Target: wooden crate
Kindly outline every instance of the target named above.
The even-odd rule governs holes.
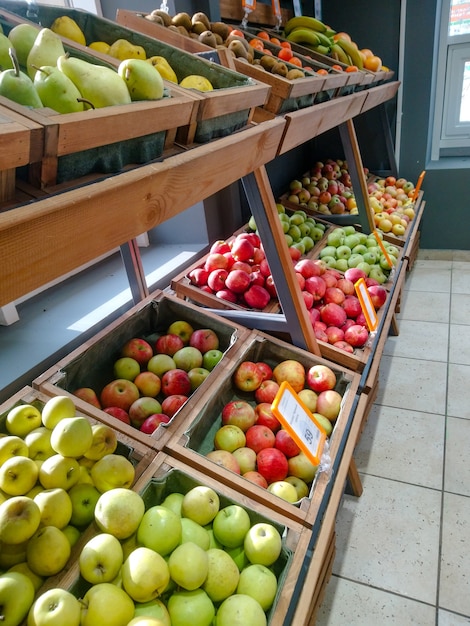
[[[240,348],[215,385],[217,392],[208,397],[201,398],[193,407],[191,415],[174,430],[172,436],[165,444],[165,449],[170,454],[196,467],[225,484],[235,485],[238,491],[251,497],[290,518],[310,526],[314,521],[311,516],[311,502],[321,500],[324,489],[329,479],[328,471],[318,473],[312,484],[309,496],[294,504],[288,503],[259,486],[254,485],[241,476],[221,467],[204,456],[213,448],[213,436],[221,424],[221,411],[225,404],[236,399],[243,399],[254,405],[254,394],[241,392],[233,386],[232,377],[239,364],[244,361],[265,361],[272,367],[283,360],[292,359],[299,361],[307,369],[317,363],[325,364],[335,372],[337,379],[336,390],[343,395],[342,407],[329,440],[329,454],[332,463],[336,457],[343,434],[347,430],[358,389],[360,376],[344,367],[339,366],[259,331],[253,331]]]
[[[142,495],[147,509],[162,502],[168,494],[176,492],[184,494],[197,485],[204,485],[216,490],[222,507],[236,504],[243,507],[249,514],[252,524],[264,522],[274,525],[282,535],[282,550],[279,559],[272,567],[279,581],[278,592],[273,607],[267,612],[267,623],[271,626],[282,626],[290,603],[290,593],[299,579],[308,545],[311,541],[311,530],[267,508],[249,497],[239,493],[231,487],[220,483],[215,479],[177,459],[163,453],[159,453],[134,486],[134,490]],[[89,585],[80,575],[77,560],[63,576],[58,575],[53,583],[57,586],[68,589],[78,597],[82,597]],[[88,533],[87,540],[97,533],[96,529]]]
[[[177,298],[159,291],[152,294],[69,354],[34,380],[33,386],[49,396],[64,394],[71,396],[81,410],[86,410],[88,414],[108,423],[114,428],[141,443],[161,450],[165,440],[170,437],[172,430],[176,423],[185,419],[185,413],[190,413],[197,398],[208,393],[211,382],[224,369],[232,354],[238,350],[237,343],[242,341],[250,332],[240,325],[226,321],[189,303],[185,303]],[[72,392],[81,387],[90,387],[95,389],[98,396],[102,387],[113,379],[112,365],[120,355],[121,348],[127,340],[133,337],[141,337],[147,339],[152,345],[157,337],[165,332],[172,321],[185,320],[195,328],[212,328],[217,333],[224,356],[204,382],[190,397],[190,401],[177,412],[167,425],[161,424],[152,435],[145,434],[136,428],[115,418],[74,396]]]

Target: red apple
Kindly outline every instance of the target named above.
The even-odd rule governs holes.
[[[189,341],[189,346],[196,348],[202,353],[219,348],[219,339],[215,331],[208,328],[196,329],[191,335]]]
[[[225,281],[225,287],[236,293],[243,293],[247,290],[251,283],[250,274],[243,270],[239,269],[234,269],[232,268],[228,274]]]
[[[121,356],[126,357],[130,357],[134,359],[141,365],[145,365],[148,361],[153,355],[153,351],[151,346],[146,340],[139,338],[132,338],[126,342],[122,348],[121,352]]]
[[[166,354],[172,356],[185,345],[182,339],[179,335],[172,333],[162,334],[156,341],[155,344],[155,348],[156,352],[162,354]]]
[[[359,268],[353,267],[355,268],[349,268],[345,271],[344,276],[346,279],[350,280],[354,283],[355,283],[361,278],[366,279],[367,277],[366,273],[362,270]]]
[[[326,284],[322,276],[313,276],[306,279],[305,284],[305,290],[312,294],[314,301],[320,301],[325,294],[326,290]]]
[[[112,406],[104,408],[104,412],[127,424],[131,424],[130,418],[127,411],[119,407]]]
[[[367,289],[371,299],[372,303],[377,311],[379,309],[385,304],[387,297],[387,291],[383,286],[379,285],[370,285]]]
[[[280,422],[273,412],[272,407],[272,403],[264,402],[255,405],[256,420],[255,424],[266,426],[271,429],[274,433],[279,430],[281,426]]]
[[[228,265],[228,259],[222,253],[216,252],[214,253],[210,253],[206,258],[204,265],[204,269],[210,273],[217,269],[227,269]]]
[[[249,263],[242,261],[234,261],[234,262],[229,269],[230,271],[231,272],[236,270],[240,270],[245,272],[249,274],[251,274],[253,266]]]
[[[226,450],[213,450],[206,454],[206,457],[220,466],[225,468],[235,473],[240,474],[240,468],[236,459],[231,452],[229,452]]]
[[[358,324],[354,324],[348,328],[345,332],[344,336],[344,340],[348,342],[351,346],[355,347],[360,347],[364,346],[368,339],[369,333],[366,327]]]
[[[272,447],[260,450],[257,455],[257,470],[266,480],[269,484],[276,481],[283,480],[288,475],[289,471],[288,461],[283,452],[276,448]]]
[[[219,298],[228,302],[235,303],[237,303],[238,299],[237,295],[235,293],[228,289],[221,289],[217,291],[215,295]]]
[[[344,332],[343,330],[339,328],[334,326],[329,326],[325,331],[326,334],[328,338],[328,343],[333,344],[344,339]]]
[[[257,416],[256,417],[255,408],[247,402],[243,400],[233,400],[224,405],[221,415],[223,425],[235,425],[245,432],[252,426],[255,424]]]
[[[262,372],[255,362],[246,360],[241,362],[237,367],[233,375],[233,382],[236,388],[242,391],[248,392],[252,391],[254,392],[260,385],[263,380],[263,376]]]
[[[275,443],[275,447],[279,450],[288,458],[295,456],[300,453],[300,449],[295,441],[287,431],[281,428],[276,434]]]
[[[268,484],[266,480],[259,472],[255,471],[249,471],[245,473],[242,476],[251,482],[258,485],[263,488],[267,488]]]
[[[295,275],[301,291],[303,291],[305,288],[305,278],[301,273],[297,272],[295,272]]]
[[[357,324],[357,320],[350,318],[348,318],[342,326],[341,328],[343,331],[344,333],[350,327],[356,324]]]
[[[262,449],[274,446],[275,439],[275,435],[271,429],[261,424],[256,424],[248,429],[245,434],[246,440],[246,446],[252,449],[257,453]]]
[[[324,341],[322,342],[328,343],[328,336],[324,330],[317,328],[316,330],[314,327],[314,334],[317,340]]]
[[[331,421],[335,421],[339,414],[341,407],[342,397],[340,393],[333,389],[329,389],[319,393],[317,400],[317,413],[319,413]]]
[[[228,275],[228,270],[221,268],[215,269],[210,272],[207,283],[210,288],[215,292],[219,291],[225,287],[225,282]]]
[[[307,374],[307,384],[313,391],[317,392],[334,389],[337,379],[335,372],[328,366],[320,364],[315,364],[308,369]]]
[[[252,242],[246,237],[237,237],[233,243],[231,247],[231,253],[235,260],[242,261],[247,261],[253,258],[254,250],[254,246]]]
[[[266,278],[264,287],[269,294],[270,294],[271,298],[277,298],[277,290],[275,285],[273,276],[271,275],[267,277]]]
[[[294,267],[295,271],[299,273],[306,279],[315,276],[319,276],[321,272],[319,266],[311,259],[306,258],[298,260]]]
[[[342,306],[348,318],[356,318],[362,312],[362,308],[359,299],[354,294],[346,296]]]
[[[272,378],[272,369],[268,363],[260,361],[256,363],[257,367],[261,370],[263,376],[263,380],[273,379]]]
[[[142,396],[134,401],[130,407],[128,412],[132,425],[138,428],[142,425],[146,418],[153,414],[162,412],[162,407],[159,401],[155,398],[151,397]]]
[[[171,418],[163,413],[153,414],[146,418],[140,427],[140,431],[148,434],[152,434],[158,427],[162,423],[168,423]]]
[[[232,255],[231,251],[229,251],[224,253],[224,257],[225,257],[227,261],[227,265],[226,269],[229,271],[232,267],[235,262],[235,260]]]
[[[301,363],[293,359],[287,359],[277,364],[273,371],[273,379],[280,385],[283,381],[287,381],[296,392],[298,392],[305,387],[305,368]]]
[[[164,373],[161,380],[161,389],[165,397],[173,395],[181,395],[188,396],[191,392],[191,382],[187,372],[184,369],[176,368]]]
[[[259,270],[255,270],[257,271],[252,271],[250,275],[250,280],[251,284],[255,284],[263,287],[265,283],[265,278]]]
[[[344,341],[339,341],[334,344],[333,345],[337,348],[349,353],[354,353],[354,349],[353,348],[350,344],[343,340]]]
[[[76,389],[73,393],[74,395],[84,401],[96,407],[97,408],[101,408],[101,404],[96,393],[92,388],[86,387]]]
[[[312,324],[313,326],[315,322],[320,321],[320,310],[317,308],[312,308],[308,310],[309,317]]]
[[[342,278],[337,281],[336,286],[338,288],[342,290],[345,295],[354,295],[355,293],[354,283],[352,281],[345,278]]]
[[[265,259],[265,253],[263,249],[259,247],[255,247],[253,257],[253,263],[258,266],[260,262],[264,259]]]
[[[380,284],[377,280],[368,276],[365,280],[365,283],[367,287]]]
[[[255,399],[257,403],[267,403],[272,404],[279,390],[279,385],[275,380],[269,379],[271,380],[263,380],[260,385],[255,391]]]
[[[256,468],[256,452],[250,448],[245,446],[235,449],[232,453],[234,457],[235,457],[239,465],[241,474],[243,474],[249,471],[254,471]]]
[[[301,292],[307,310],[309,310],[312,308],[314,301],[314,296],[309,292],[305,290]]]
[[[206,286],[209,274],[208,270],[201,268],[195,268],[189,272],[188,277],[191,283],[196,286],[201,287]]]
[[[210,253],[218,253],[223,254],[230,251],[230,246],[228,242],[222,239],[216,241],[212,244],[210,249]]]
[[[267,259],[263,259],[260,263],[260,272],[266,277],[271,275],[271,272]]]
[[[327,287],[324,295],[324,299],[325,305],[332,302],[340,305],[344,302],[345,298],[345,294],[340,288],[336,287]]]
[[[271,299],[271,296],[268,290],[264,287],[260,285],[253,283],[244,293],[244,300],[246,304],[249,308],[260,310],[264,309],[269,303]]]
[[[293,262],[297,262],[300,258],[302,253],[301,253],[300,249],[292,246],[289,246],[288,250],[290,255]]]
[[[339,305],[332,302],[323,306],[320,311],[321,320],[329,326],[333,326],[342,327],[347,317],[346,313],[343,308]]]
[[[102,407],[119,407],[127,412],[131,405],[140,395],[138,388],[133,382],[126,379],[115,379],[106,385],[101,392],[100,396],[100,400]]]
[[[334,287],[336,286],[337,282],[341,276],[337,271],[330,268],[329,267],[322,275],[322,277],[326,284],[327,288]]]
[[[141,395],[149,397],[156,397],[160,393],[161,387],[161,381],[159,377],[154,373],[150,371],[143,371],[134,379],[134,383],[138,388]]]
[[[188,398],[186,395],[180,394],[173,394],[175,395],[170,395],[163,399],[162,404],[162,413],[169,416],[171,418],[175,415],[180,408],[184,405]]]

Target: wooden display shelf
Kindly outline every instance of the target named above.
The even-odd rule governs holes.
[[[362,108],[361,113],[363,113],[393,98],[396,94],[400,85],[400,81],[395,81],[372,87],[367,90],[367,96]]]
[[[89,185],[67,191],[0,214],[0,258],[2,266],[2,287],[0,295],[0,306],[5,305],[147,231],[222,189],[275,157],[285,125],[285,119],[277,118],[169,158],[163,162],[144,165],[133,170],[115,175]],[[43,242],[53,242],[54,254]]]
[[[40,375],[33,382],[33,386],[49,396],[67,395],[83,410],[143,445],[156,449],[161,450],[180,422],[184,424],[192,413],[195,403],[209,392],[211,383],[222,375],[238,348],[237,343],[242,342],[250,333],[247,329],[161,291],[157,291],[139,303]],[[189,400],[174,416],[168,424],[162,424],[150,435],[109,415],[102,410],[76,397],[73,392],[79,388],[93,388],[99,399],[102,388],[114,379],[113,366],[115,362],[121,355],[121,349],[128,340],[137,337],[146,339],[152,347],[159,336],[165,334],[170,324],[179,320],[184,320],[194,328],[210,328],[215,331],[219,340],[219,348],[223,353],[223,357],[204,382],[189,396]],[[162,402],[163,398],[160,393],[157,398]]]
[[[308,526],[312,525],[317,508],[317,504],[323,497],[324,490],[330,478],[328,471],[318,473],[312,484],[309,496],[300,500],[297,504],[288,503],[264,489],[229,470],[206,458],[206,454],[213,449],[213,436],[221,424],[221,413],[223,406],[232,400],[241,399],[253,403],[253,394],[244,393],[233,386],[232,377],[239,364],[245,361],[266,362],[273,368],[282,361],[292,359],[302,363],[306,371],[315,364],[324,364],[335,372],[337,381],[335,389],[343,396],[341,409],[329,439],[329,456],[333,464],[339,453],[343,437],[349,426],[354,405],[359,388],[360,375],[344,367],[259,331],[253,331],[233,355],[230,362],[206,395],[193,404],[191,414],[179,424],[165,444],[164,449],[171,455],[184,461],[225,484],[234,485],[239,493],[245,494],[290,518]]]

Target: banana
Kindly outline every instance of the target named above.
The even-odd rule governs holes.
[[[305,28],[296,28],[295,30],[291,31],[287,38],[288,41],[295,43],[303,44],[307,44],[311,46],[315,46],[320,44],[320,40],[317,33],[309,29]]]
[[[361,55],[356,47],[350,42],[344,39],[338,39],[336,43],[341,47],[352,60],[352,64],[357,66],[359,69],[363,69],[363,60]]]
[[[284,34],[287,35],[295,28],[298,27],[309,29],[319,32],[323,33],[327,30],[327,26],[322,22],[315,18],[307,16],[296,16],[287,21],[284,27]]]
[[[316,33],[316,34],[320,41],[320,44],[329,48],[331,48],[331,46],[333,42],[329,37],[322,33]]]
[[[349,57],[343,49],[343,48],[336,43],[333,43],[330,50],[333,57],[338,61],[347,65],[351,65]]]

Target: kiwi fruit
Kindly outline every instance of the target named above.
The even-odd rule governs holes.
[[[180,12],[171,18],[171,23],[176,26],[183,26],[188,33],[191,29],[192,25],[192,21],[190,15],[185,12]]]
[[[239,58],[243,58],[247,60],[248,60],[248,52],[245,47],[241,42],[236,39],[234,39],[227,45],[228,49],[232,51],[238,59]]]
[[[189,37],[189,32],[185,27],[181,25],[177,25],[178,32],[182,35],[186,37]]]
[[[293,80],[301,78],[305,76],[304,72],[300,69],[295,68],[288,70],[288,71],[286,75],[286,79]]]
[[[156,9],[152,11],[151,11],[150,15],[154,15],[160,17],[163,22],[163,24],[167,27],[171,25],[172,21],[172,19],[170,15],[164,11],[160,9]]]
[[[269,71],[271,71],[272,67],[278,62],[274,56],[268,55],[263,55],[259,60],[259,64],[265,69]]]
[[[196,34],[199,35],[204,32],[208,30],[207,29],[206,25],[202,22],[193,22],[191,32]]]
[[[231,34],[226,38],[225,43],[227,46],[233,41],[237,41],[241,43],[248,53],[251,47],[248,42],[244,37],[240,37],[236,35]]]
[[[224,45],[224,41],[220,35],[216,33],[213,33],[214,37],[215,37],[217,46],[222,46]]]
[[[214,35],[210,30],[205,31],[199,35],[198,39],[200,43],[204,44],[213,48],[215,48],[217,44],[216,39]]]
[[[287,76],[288,70],[287,66],[285,63],[281,62],[276,62],[274,66],[271,69],[271,73],[285,77]]]
[[[211,25],[210,29],[211,29],[213,33],[220,35],[220,36],[224,42],[230,34],[230,30],[228,25],[222,22],[212,22]]]
[[[144,16],[147,20],[158,24],[162,26],[166,26],[165,25],[161,17],[157,15],[156,15],[149,14]]]
[[[205,26],[205,30],[211,30],[211,26],[210,21],[206,14],[202,12],[198,12],[194,13],[191,19],[193,25],[197,22],[202,22]]]

